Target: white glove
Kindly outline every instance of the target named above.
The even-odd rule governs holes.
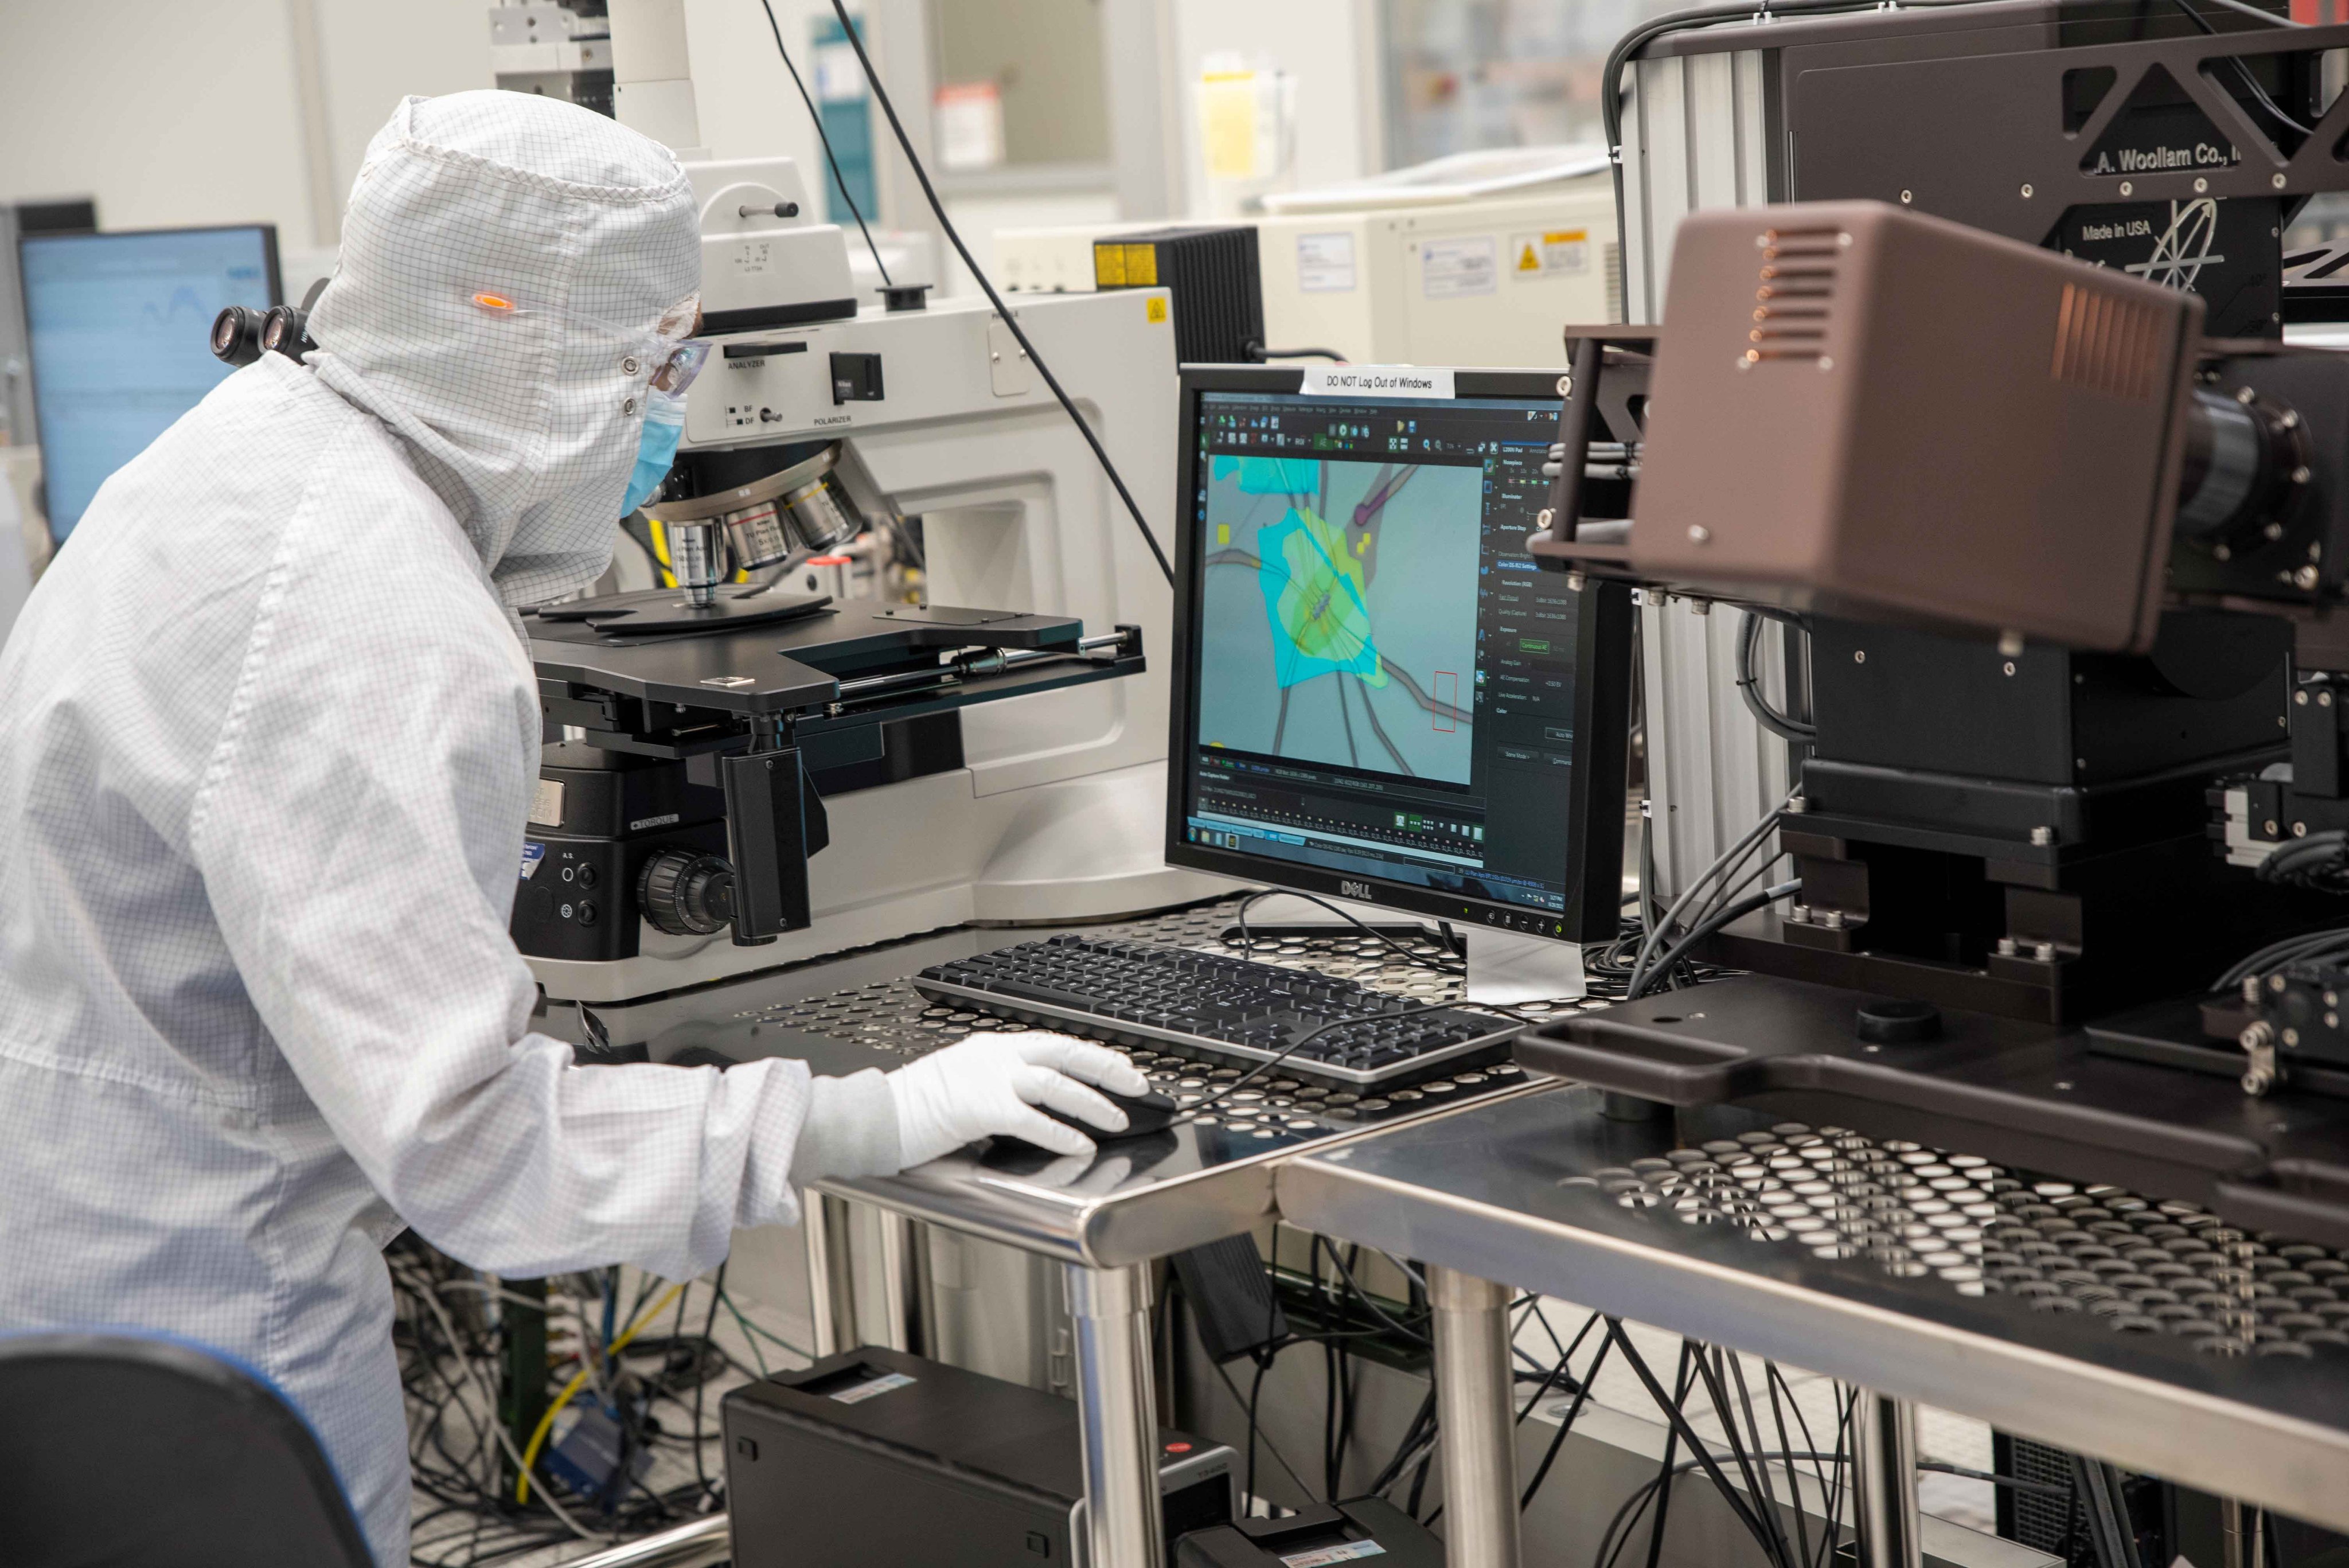
[[[1102,1046],[1052,1033],[1029,1032],[1013,1033],[977,1033],[886,1075],[895,1100],[902,1160],[907,1168],[923,1164],[985,1136],[1010,1135],[1058,1155],[1091,1155],[1092,1140],[1035,1108],[1042,1105],[1110,1132],[1123,1131],[1129,1118],[1085,1083],[1098,1084],[1119,1095],[1138,1096],[1148,1092],[1148,1080],[1129,1060]]]

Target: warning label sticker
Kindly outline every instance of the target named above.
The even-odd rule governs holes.
[[[1588,230],[1581,229],[1511,235],[1508,247],[1508,274],[1519,281],[1587,274],[1591,265]]]

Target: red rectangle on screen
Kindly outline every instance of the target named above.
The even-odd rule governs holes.
[[[1433,728],[1436,732],[1448,733],[1456,732],[1457,725],[1448,710],[1455,709],[1458,680],[1456,671],[1437,670],[1433,673],[1433,698],[1437,710],[1433,716]]]

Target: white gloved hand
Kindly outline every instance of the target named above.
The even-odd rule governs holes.
[[[1112,1133],[1125,1129],[1127,1116],[1086,1084],[1097,1084],[1122,1096],[1146,1094],[1149,1081],[1128,1059],[1102,1046],[1045,1032],[977,1033],[886,1075],[895,1104],[902,1158],[906,1168],[923,1164],[983,1137],[1009,1134],[1058,1155],[1089,1155],[1093,1141],[1035,1108],[1042,1105]]]

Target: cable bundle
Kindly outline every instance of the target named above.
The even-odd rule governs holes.
[[[413,1518],[412,1562],[429,1568],[465,1568],[504,1561],[568,1541],[606,1544],[676,1525],[724,1507],[723,1474],[714,1422],[714,1400],[745,1373],[712,1336],[719,1310],[731,1314],[762,1376],[766,1370],[761,1338],[805,1364],[806,1355],[751,1322],[724,1290],[722,1268],[709,1283],[698,1333],[689,1322],[689,1287],[647,1281],[624,1303],[618,1269],[552,1280],[543,1301],[465,1269],[409,1234],[386,1253],[395,1289],[394,1336],[407,1405],[413,1487],[434,1504]],[[546,1378],[571,1374],[533,1435],[520,1443],[501,1421],[500,1390],[509,1340],[530,1314],[576,1329],[567,1355],[550,1355]],[[573,1397],[591,1402],[619,1428],[622,1447],[616,1473],[626,1478],[606,1500],[573,1494],[540,1463],[558,1414]],[[692,1479],[657,1489],[635,1475],[636,1456],[647,1453],[692,1465]],[[674,1303],[667,1334],[650,1332]]]
[[[2310,834],[2284,844],[2271,853],[2257,867],[2255,875],[2262,881],[2339,894],[2349,894],[2349,834],[2338,829]]]

